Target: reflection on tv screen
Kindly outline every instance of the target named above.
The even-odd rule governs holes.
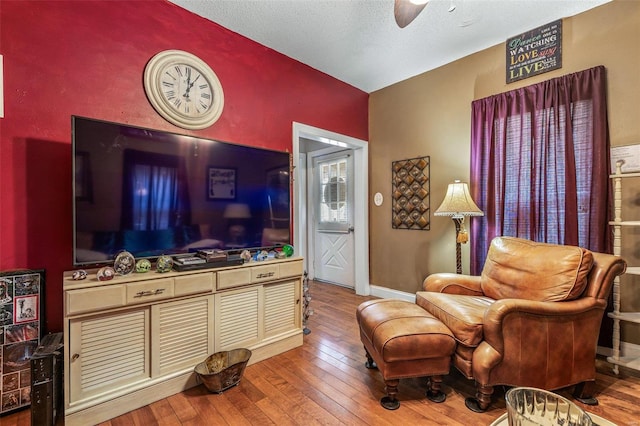
[[[137,257],[156,257],[213,248],[233,250],[271,246],[290,243],[290,159],[287,153],[198,138],[74,116],[72,120],[74,195],[74,266],[111,262],[119,251],[127,250]]]

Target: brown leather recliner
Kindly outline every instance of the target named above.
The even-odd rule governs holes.
[[[492,241],[481,276],[441,273],[429,275],[422,284],[425,291],[416,292],[416,303],[442,321],[452,332],[457,342],[453,363],[467,378],[476,380],[476,398],[467,398],[466,404],[469,409],[479,412],[485,411],[490,403],[494,385],[526,386],[552,390],[575,385],[574,396],[583,403],[594,405],[598,402],[593,396],[596,373],[595,362],[597,343],[601,323],[614,278],[626,270],[626,262],[619,257],[590,251],[579,247],[541,243],[510,237],[497,237]]]

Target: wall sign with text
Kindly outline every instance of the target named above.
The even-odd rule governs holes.
[[[524,79],[562,67],[562,20],[558,20],[517,36],[508,39],[506,45],[506,82],[509,83]]]

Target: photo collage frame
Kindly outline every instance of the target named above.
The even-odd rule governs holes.
[[[0,416],[31,405],[31,379],[30,360],[39,345],[43,333],[41,322],[43,315],[42,296],[44,292],[44,283],[45,279],[44,270],[22,270],[16,271],[0,272],[0,395]]]

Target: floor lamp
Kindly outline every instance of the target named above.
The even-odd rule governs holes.
[[[454,222],[456,230],[456,273],[462,274],[461,243],[468,242],[468,235],[464,225],[464,220],[465,216],[483,216],[484,214],[475,203],[470,195],[467,184],[455,179],[454,183],[449,184],[446,195],[442,203],[434,213],[435,216],[450,216]]]

